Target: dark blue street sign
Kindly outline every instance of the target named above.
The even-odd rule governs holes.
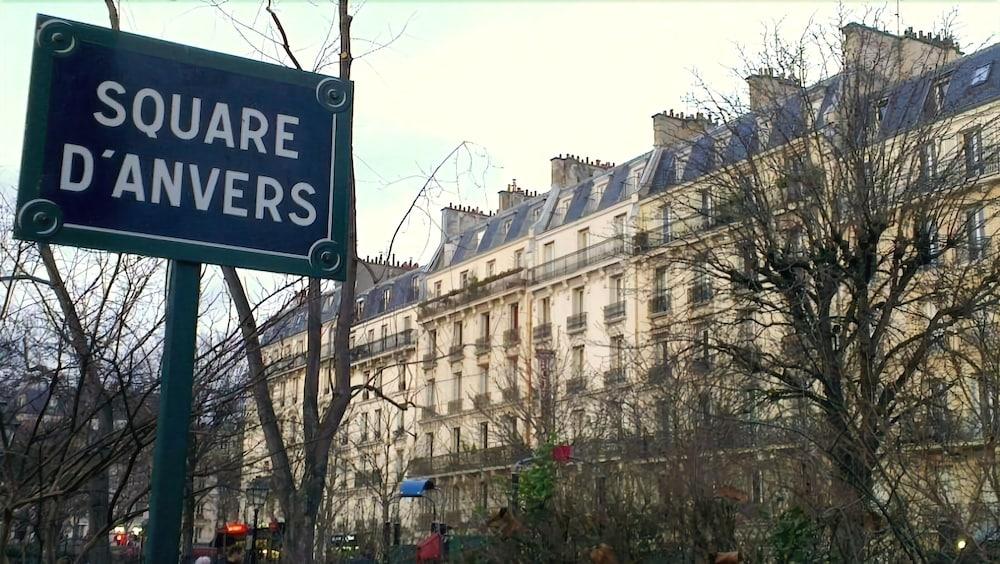
[[[17,238],[199,262],[341,279],[344,274],[353,91],[351,82],[40,15],[36,33],[15,232]]]

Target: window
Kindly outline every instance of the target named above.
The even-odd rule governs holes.
[[[368,439],[369,421],[367,411],[362,416],[360,423],[360,437],[361,442],[366,442]]]
[[[506,415],[505,418],[506,429],[509,438],[513,441],[519,441],[520,437],[518,431],[518,421],[516,415]]]
[[[571,369],[572,367],[572,376],[577,377],[581,376],[584,370],[585,362],[585,349],[584,345],[578,345],[573,347],[572,352]]]
[[[940,254],[939,243],[939,234],[938,227],[934,221],[929,219],[919,222],[916,228],[915,244],[919,262],[920,265],[932,265],[937,263]]]
[[[468,270],[460,271],[460,288],[464,288],[468,287],[470,280],[470,274]]]
[[[452,345],[455,346],[464,345],[463,336],[463,324],[460,320],[453,323],[452,340]]]
[[[531,212],[531,222],[535,222],[539,220],[542,209],[541,207],[535,207]]]
[[[554,258],[554,242],[548,242],[543,245],[543,261],[546,262],[552,261]]]
[[[626,214],[619,214],[613,218],[613,232],[615,237],[623,237],[625,233]]]
[[[382,410],[377,408],[374,412],[374,435],[373,437],[376,441],[382,437],[382,428],[381,424]]]
[[[387,339],[389,334],[388,329],[388,325],[384,324],[381,327],[380,334],[381,340],[382,338],[383,344]]]
[[[484,421],[480,423],[479,427],[480,435],[480,449],[487,449],[489,444],[489,423]]]
[[[966,172],[968,176],[975,176],[983,173],[983,168],[981,129],[976,129],[965,132],[963,136],[963,149],[966,165]]]
[[[578,315],[583,313],[584,305],[584,287],[580,286],[572,289],[572,315]]]
[[[560,225],[566,217],[571,199],[567,197],[558,201],[553,218],[552,217],[551,225]]]
[[[437,348],[437,329],[430,329],[427,334],[428,334],[428,349],[427,354],[432,355],[436,354]]]
[[[888,105],[888,98],[883,98],[876,103],[874,110],[875,115],[876,125],[880,125],[884,120],[886,114],[886,110]]]
[[[442,290],[442,286],[441,281],[435,281],[433,286],[434,290],[434,296],[437,297],[441,295]]]
[[[514,253],[514,268],[523,268],[523,249],[517,249]]]
[[[551,322],[551,300],[548,296],[540,300],[539,315],[540,316],[539,321],[542,324],[546,324]]]
[[[363,315],[365,301],[363,297],[356,300],[355,309],[354,315],[355,319],[361,319]]]
[[[427,407],[433,410],[435,409],[437,404],[436,383],[434,380],[428,380],[425,390],[425,402]]]
[[[371,376],[371,372],[366,370],[363,374],[363,381],[365,385],[369,384]],[[362,393],[362,399],[365,400],[369,399],[370,395],[369,389],[365,388]]]
[[[944,107],[944,103],[947,95],[950,76],[946,76],[935,81],[932,85],[928,96],[927,103],[925,107],[927,111],[928,115],[935,115],[941,112]]]
[[[713,225],[714,217],[713,204],[713,200],[711,192],[707,190],[702,190],[700,194],[701,201],[700,206],[700,212],[704,226],[709,226]]]
[[[574,439],[582,436],[585,428],[585,413],[583,409],[577,409],[572,412],[571,419],[572,430]]]
[[[609,304],[615,304],[624,301],[625,297],[624,281],[621,275],[611,277],[610,281]]]
[[[672,238],[671,209],[669,205],[665,205],[660,207],[661,223],[661,232],[663,243],[670,242]]]
[[[985,230],[985,217],[983,208],[976,208],[978,209],[968,211],[966,217],[967,245],[968,260],[973,261],[983,258],[988,241]]]
[[[382,311],[388,310],[390,302],[390,289],[387,288],[382,291],[381,298],[381,305]]]
[[[425,441],[424,441],[427,457],[434,457],[434,432],[429,432],[425,434]]]
[[[937,169],[937,151],[935,142],[929,142],[921,145],[919,154],[920,160],[920,179],[925,182],[935,177]]]
[[[508,306],[508,314],[509,328],[516,331],[519,327],[519,304],[513,303]]]
[[[623,335],[616,335],[611,338],[611,355],[610,364],[612,369],[621,370],[625,365],[625,343]]]
[[[452,453],[459,453],[461,449],[461,427],[455,427],[452,431]]]
[[[480,336],[488,342],[491,336],[491,317],[489,312],[485,312],[480,315]]]
[[[654,276],[654,289],[657,294],[661,294],[667,291],[668,287],[668,270],[666,266],[660,266],[655,269]]]
[[[496,273],[496,260],[489,260],[486,265],[486,277],[488,278],[494,276]]]
[[[489,392],[489,370],[487,365],[481,371],[479,377],[479,393],[484,395]]]
[[[415,277],[410,280],[410,299],[413,300],[419,297],[419,279]]]
[[[605,191],[606,183],[602,183],[601,185],[593,187],[587,205],[587,211],[589,212],[595,210],[599,207]]]
[[[506,219],[502,224],[502,233],[505,235],[509,233],[512,225],[512,219]]]
[[[989,77],[992,63],[987,63],[976,68],[973,72],[970,82],[970,86],[977,86],[985,83]]]
[[[577,232],[577,249],[580,250],[584,249],[589,246],[589,229],[585,228],[581,229]]]
[[[462,399],[462,372],[457,372],[453,374],[452,387],[452,399],[457,401]]]

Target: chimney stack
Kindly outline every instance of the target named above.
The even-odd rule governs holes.
[[[590,158],[567,154],[565,157],[561,154],[551,159],[551,182],[552,188],[564,188],[573,186],[606,170],[613,167],[613,163],[596,160],[592,162]]]
[[[746,78],[749,87],[750,101],[750,109],[755,112],[772,110],[781,106],[783,102],[800,91],[802,85],[792,77],[787,77],[782,74],[776,74],[772,68],[765,68],[759,72],[751,75]]]
[[[664,147],[690,140],[704,133],[714,123],[700,113],[690,115],[686,115],[682,112],[676,112],[672,110],[661,112],[652,116],[653,121],[654,147]]]

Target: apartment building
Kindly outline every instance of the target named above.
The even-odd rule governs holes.
[[[958,272],[958,265],[987,263],[997,208],[987,196],[997,191],[1000,96],[1000,44],[961,57],[953,41],[907,31],[902,37],[854,24],[844,27],[845,69],[805,89],[794,78],[766,70],[748,77],[749,106],[715,116],[666,112],[653,116],[653,150],[619,165],[566,154],[553,157],[551,189],[537,194],[512,184],[500,192],[496,212],[451,205],[442,210],[442,241],[430,263],[385,281],[359,296],[352,340],[352,381],[381,391],[360,396],[342,430],[330,485],[330,516],[339,532],[352,532],[398,517],[411,532],[426,529],[431,508],[401,505],[390,494],[402,476],[432,476],[438,485],[437,517],[458,528],[509,502],[506,481],[513,466],[550,437],[575,444],[578,459],[595,462],[623,459],[661,469],[678,441],[704,440],[698,451],[732,451],[749,464],[724,478],[757,502],[782,485],[777,453],[787,448],[807,448],[792,438],[817,416],[795,398],[755,408],[768,386],[745,387],[745,380],[778,367],[787,374],[805,365],[803,334],[761,296],[781,282],[759,278],[758,261],[785,261],[791,277],[810,242],[830,239],[827,223],[847,222],[852,200],[841,195],[827,199],[818,185],[853,186],[837,153],[842,124],[864,122],[866,158],[886,168],[865,173],[872,193],[899,194],[898,186],[929,186],[913,195],[914,201],[940,196],[963,220],[948,226],[900,219],[927,259],[917,274],[930,285],[938,272]],[[892,414],[933,430],[893,436],[928,467],[947,473],[968,504],[999,502],[955,460],[982,452],[996,427],[997,398],[986,395],[990,385],[959,375],[938,404],[922,403],[917,413]],[[905,346],[912,331],[938,319],[935,303],[894,312],[889,346]],[[936,351],[963,346],[954,331],[935,337],[916,383],[935,393],[933,373],[952,370]],[[303,352],[302,323],[284,327],[268,346],[268,361],[276,365]],[[293,409],[299,391],[294,362],[286,377],[273,379],[272,396]],[[760,232],[748,231],[747,209],[766,214],[781,248],[764,248]],[[939,429],[932,422],[946,411],[953,420],[980,420]],[[386,398],[416,406],[401,413]],[[864,118],[845,100],[863,101]],[[290,408],[288,433],[295,433],[295,410]],[[752,413],[757,431],[744,423]]]

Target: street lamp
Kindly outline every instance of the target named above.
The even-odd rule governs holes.
[[[266,502],[269,492],[269,479],[265,477],[258,477],[253,480],[246,492],[248,502],[254,508],[251,538],[251,555],[250,564],[257,564],[257,559],[256,542],[259,511]]]

